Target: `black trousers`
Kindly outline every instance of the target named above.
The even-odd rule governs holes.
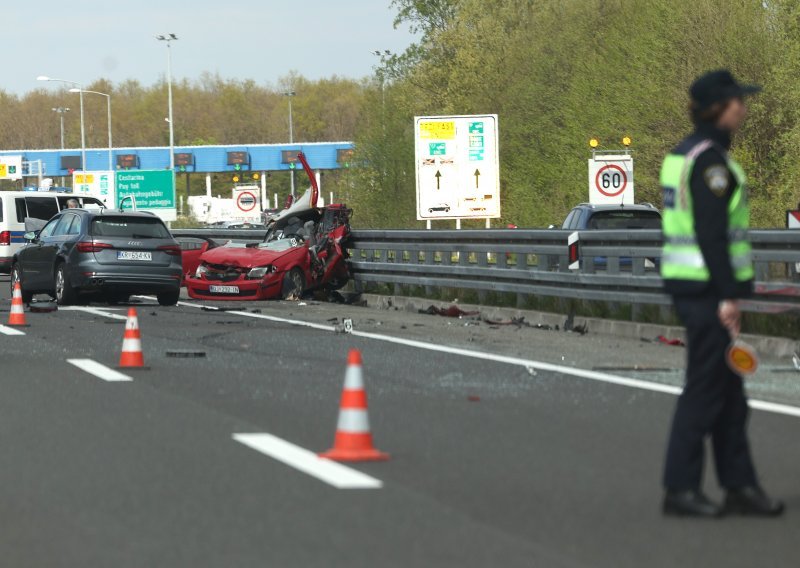
[[[704,460],[704,441],[707,435],[711,437],[717,476],[721,486],[728,489],[758,484],[746,433],[748,409],[742,378],[727,367],[725,354],[730,342],[729,332],[720,323],[717,313],[719,298],[713,295],[673,297],[676,310],[687,331],[687,360],[686,382],[683,392],[678,399],[668,444],[664,476],[664,486],[671,490],[700,490]]]

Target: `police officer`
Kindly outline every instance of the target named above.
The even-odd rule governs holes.
[[[666,156],[660,176],[664,200],[663,230],[664,243],[661,270],[667,292],[672,295],[677,314],[686,328],[688,355],[685,387],[677,403],[668,444],[664,477],[666,492],[663,507],[664,514],[715,517],[728,513],[774,516],[782,513],[784,504],[770,498],[760,487],[751,456],[746,431],[748,409],[742,378],[726,365],[726,350],[740,328],[739,300],[751,294],[754,275],[747,235],[749,212],[743,169],[728,155],[732,136],[741,126],[746,115],[745,96],[758,92],[761,87],[739,85],[729,71],[717,70],[699,77],[690,88],[690,113],[696,129]],[[711,502],[701,491],[705,437],[710,435],[718,480],[727,493],[723,506]]]

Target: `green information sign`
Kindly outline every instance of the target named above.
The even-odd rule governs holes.
[[[470,122],[468,129],[470,134],[484,134],[484,122]]]
[[[442,142],[435,142],[433,143],[429,143],[429,154],[433,156],[442,155],[446,155],[446,143]]]
[[[176,195],[174,173],[170,170],[141,171],[117,172],[116,177],[116,197],[117,207],[120,207],[123,199],[128,196],[134,196],[137,209],[152,210],[175,209]],[[129,198],[125,203],[125,208],[129,210],[132,206]]]

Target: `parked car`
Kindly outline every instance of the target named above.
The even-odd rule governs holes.
[[[650,204],[618,205],[596,205],[584,203],[572,209],[563,223],[561,228],[567,230],[620,230],[661,229],[661,215],[657,208]]]
[[[53,191],[47,192],[16,191],[0,191],[0,273],[9,274],[13,256],[25,243],[23,236],[27,230],[39,229],[56,214],[67,207],[67,199],[77,199],[81,207],[93,209],[106,207],[99,199],[74,194]]]
[[[307,291],[320,288],[339,289],[347,283],[349,276],[345,244],[350,232],[349,223],[351,212],[345,205],[316,206],[319,193],[315,178],[302,153],[298,155],[311,181],[311,187],[290,207],[271,219],[263,242],[219,244],[209,240],[201,248],[184,252],[185,284],[190,297],[198,299],[227,299],[242,300],[284,298],[299,298]]]
[[[174,305],[178,301],[182,274],[181,249],[161,219],[150,213],[100,209],[95,210],[67,209],[55,216],[39,231],[28,232],[23,236],[27,243],[13,255],[11,273],[12,290],[17,281],[21,284],[23,301],[29,304],[34,294],[41,293],[53,295],[59,304],[66,305],[81,302],[93,297],[100,297],[112,302],[126,302],[133,294],[155,294],[162,305]]]
[[[661,215],[657,208],[650,203],[626,205],[598,205],[583,203],[572,209],[562,225],[562,229],[576,231],[607,230],[635,231],[640,230],[661,230]],[[657,269],[660,265],[660,258],[645,258],[645,269]],[[607,258],[603,256],[595,256],[593,260],[594,266],[601,269],[607,266]],[[619,262],[620,266],[628,269],[633,265],[632,257],[620,257]]]

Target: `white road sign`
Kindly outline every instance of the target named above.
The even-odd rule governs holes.
[[[10,155],[8,156],[0,156],[0,179],[17,180],[22,179],[22,155]]]
[[[105,203],[107,207],[112,208],[115,206],[114,194],[115,172],[111,171],[77,171],[73,173],[73,192],[82,195],[90,195],[99,199]]]
[[[800,210],[787,210],[787,228],[792,229],[800,229]]]
[[[469,116],[441,116],[415,117],[415,152],[417,203],[417,219],[422,220],[437,219],[500,218],[499,154],[498,141],[498,115],[473,115]]]
[[[634,204],[633,160],[632,156],[625,154],[596,154],[588,161],[589,181],[589,201],[593,204]]]
[[[261,218],[260,195],[260,187],[257,185],[250,185],[246,186],[238,186],[233,188],[232,195],[235,207],[234,214],[234,218],[239,220],[248,221],[258,220]]]

